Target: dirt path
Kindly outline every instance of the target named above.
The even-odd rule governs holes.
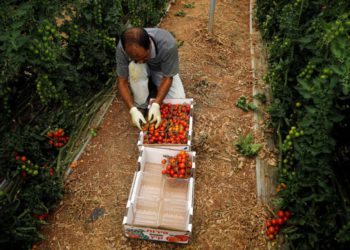
[[[187,96],[195,99],[193,150],[197,152],[197,161],[193,231],[193,238],[190,244],[186,246],[127,239],[123,236],[122,220],[136,165],[138,151],[136,144],[138,133],[137,129],[131,126],[128,112],[120,97],[117,95],[98,130],[97,137],[93,138],[81,158],[82,162],[69,177],[66,187],[67,194],[56,211],[51,214],[48,223],[44,228],[44,233],[47,238],[37,249],[156,249],[266,249],[266,243],[263,231],[264,209],[256,200],[255,161],[240,156],[233,146],[239,135],[252,131],[252,113],[247,113],[235,107],[236,100],[242,95],[252,98],[252,80],[249,41],[249,0],[222,0],[216,1],[214,36],[209,36],[207,31],[210,0],[187,1],[177,0],[160,26],[173,32],[177,39],[184,42],[180,49],[180,69]],[[90,214],[96,208],[102,208],[105,214],[92,223]],[[173,14],[181,10],[186,13],[186,17],[178,17]],[[194,8],[183,8],[183,3],[195,3]]]

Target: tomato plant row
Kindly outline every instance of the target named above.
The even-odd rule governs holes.
[[[278,1],[256,0],[257,8],[256,16],[263,39],[267,42],[269,70],[264,79],[272,88],[272,101],[268,110],[271,115],[271,125],[276,129],[279,151],[279,185],[277,189],[276,209],[293,211],[293,215],[284,231],[285,241],[291,249],[346,249],[350,247],[350,204],[344,201],[350,199],[347,184],[350,180],[349,157],[347,156],[350,149],[350,138],[348,130],[350,119],[350,33],[350,2],[345,0],[334,1],[330,0],[311,1],[307,0]]]
[[[90,120],[102,104],[106,92],[111,90],[115,80],[111,80],[115,74],[115,46],[126,23],[131,23],[143,26],[152,26],[158,23],[165,10],[167,0],[156,0],[134,1],[124,0],[108,1],[104,0],[72,1],[56,1],[40,0],[36,1],[2,1],[0,12],[0,109],[0,225],[0,249],[28,249],[32,243],[41,240],[40,227],[51,210],[62,197],[64,189],[63,180],[72,151],[84,135]]]

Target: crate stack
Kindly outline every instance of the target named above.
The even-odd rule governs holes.
[[[126,208],[126,213],[123,220],[124,232],[126,237],[141,239],[187,244],[191,238],[192,226],[195,176],[195,160],[196,152],[191,151],[192,132],[193,122],[193,99],[165,99],[161,105],[162,122],[156,130],[153,125],[146,126],[140,134],[137,144],[140,153],[138,158],[137,165]]]

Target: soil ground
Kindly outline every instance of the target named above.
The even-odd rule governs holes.
[[[136,166],[138,151],[136,144],[139,132],[136,127],[131,126],[131,120],[126,106],[117,94],[97,131],[97,136],[92,139],[79,160],[79,164],[68,178],[66,184],[66,194],[56,210],[51,213],[47,225],[42,228],[46,238],[37,249],[180,249],[267,249],[266,238],[264,234],[265,207],[257,201],[256,193],[255,160],[242,157],[236,150],[234,144],[238,137],[253,130],[253,112],[245,112],[235,106],[235,102],[243,94],[251,100],[253,84],[251,62],[249,24],[249,0],[218,0],[216,4],[213,34],[208,34],[209,0],[184,1],[176,0],[159,26],[172,32],[178,41],[183,43],[179,49],[180,63],[180,74],[183,81],[187,97],[194,98],[195,104],[194,110],[193,145],[192,150],[197,152],[193,228],[193,235],[190,244],[184,246],[167,243],[160,243],[126,238],[123,234],[122,221]],[[105,214],[92,222],[91,215],[95,208],[102,208]],[[182,10],[187,14],[183,17],[179,17],[174,14]],[[194,3],[194,8],[184,8],[184,3]]]

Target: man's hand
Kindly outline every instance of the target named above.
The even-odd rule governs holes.
[[[132,107],[129,112],[131,115],[133,124],[139,128],[141,130],[142,130],[141,125],[140,123],[145,124],[146,122],[146,121],[143,115],[136,107]]]
[[[161,121],[160,107],[158,103],[153,102],[149,110],[148,115],[148,121],[151,123],[156,122],[155,128],[159,128],[158,127]]]

